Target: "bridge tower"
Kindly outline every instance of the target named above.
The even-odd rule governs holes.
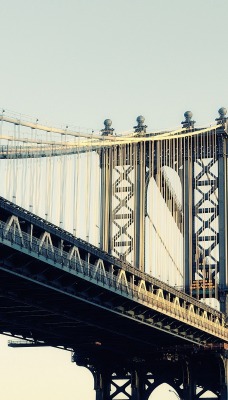
[[[184,254],[184,286],[187,293],[214,306],[219,304],[221,311],[227,312],[227,282],[228,278],[227,267],[227,206],[228,202],[227,183],[227,167],[228,143],[226,109],[220,107],[217,121],[217,129],[202,134],[195,127],[191,111],[185,112],[182,124],[186,136],[179,140],[172,142],[164,149],[159,142],[155,142],[152,150],[143,142],[133,145],[117,146],[102,150],[100,154],[101,180],[101,195],[103,214],[101,225],[102,229],[101,240],[103,249],[112,253],[123,260],[129,260],[128,256],[132,253],[131,263],[139,269],[144,270],[145,260],[145,227],[147,191],[149,179],[153,177],[183,236]],[[174,387],[181,399],[187,400],[199,398],[199,390],[203,393],[211,390],[220,400],[228,400],[227,388],[228,372],[227,354],[206,354],[202,352],[196,356],[193,351],[190,355],[185,353],[183,357],[173,354],[169,357],[174,361],[171,367],[182,372],[178,378],[167,372],[162,372],[162,366],[169,369],[165,353],[154,364],[142,361],[128,365],[127,361],[110,365],[107,361],[98,365],[96,361],[89,366],[95,380],[96,400],[106,400],[118,398],[120,393],[130,400],[148,400],[151,393],[162,381],[170,383]],[[182,187],[182,208],[178,207],[177,202],[164,176],[164,168],[169,157],[169,164],[179,177]],[[142,136],[147,134],[143,116],[139,116],[135,128],[135,136]],[[103,135],[112,136],[111,120],[106,120]],[[133,225],[132,235],[128,230]],[[172,208],[169,204],[172,199]],[[153,153],[153,158],[149,153]]]
[[[170,214],[183,242],[183,285],[187,293],[225,312],[226,306],[228,273],[226,264],[227,254],[227,202],[228,198],[227,187],[227,149],[228,143],[226,109],[220,107],[217,122],[217,128],[201,133],[200,129],[195,127],[191,111],[184,113],[185,119],[182,123],[183,129],[182,135],[177,139],[158,140],[150,143],[146,140],[127,144],[105,147],[100,150],[101,185],[101,247],[124,261],[128,261],[138,269],[145,271],[145,222],[148,215],[147,206],[148,186],[151,178],[156,182],[157,188]],[[145,138],[146,128],[144,117],[138,116],[134,136]],[[112,139],[114,130],[111,126],[112,122],[108,119],[101,134]],[[179,179],[182,192],[182,204],[179,204],[175,191],[175,184],[169,182]],[[166,177],[170,170],[174,172],[175,176]]]
[[[184,238],[185,260],[185,291],[198,299],[202,299],[213,306],[219,307],[220,302],[220,310],[227,313],[227,282],[228,278],[227,267],[227,202],[228,198],[227,185],[227,166],[228,144],[226,108],[219,108],[219,116],[216,120],[219,127],[214,131],[200,135],[194,127],[194,121],[192,121],[192,112],[185,112],[185,121],[182,123],[187,132],[193,134],[185,138],[184,160],[183,158],[184,172],[184,188],[183,192],[184,204]],[[216,302],[212,301],[216,298]]]
[[[146,169],[146,157],[147,155],[145,143],[135,144],[128,144],[124,143],[124,145],[106,147],[100,150],[101,188],[101,248],[123,260],[129,261],[137,268],[144,271],[144,254],[145,248],[144,244],[145,236],[145,205],[146,193],[145,189]],[[137,126],[134,127],[136,136],[143,136],[146,131],[145,119],[142,115],[137,118]],[[114,130],[111,126],[112,122],[109,118],[104,121],[105,128],[101,130],[103,136],[112,138]]]

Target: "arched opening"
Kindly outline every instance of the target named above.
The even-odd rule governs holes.
[[[183,234],[181,226],[182,214],[182,188],[180,178],[175,170],[169,167],[165,166],[160,170],[160,175],[159,182],[156,181],[155,177],[151,177],[148,182],[147,190],[146,209],[146,216],[145,227],[146,233],[145,266],[146,272],[169,284],[178,288],[183,288],[183,253],[184,243]]]
[[[166,383],[162,383],[164,384],[159,385],[152,393],[149,398],[149,400],[156,400],[160,399],[165,400],[171,400],[180,399],[179,395],[178,394],[172,386]]]
[[[205,399],[218,399],[218,396],[216,395],[212,392],[208,390],[209,391],[204,392],[199,398],[199,400],[202,399],[202,400]],[[201,388],[200,388],[196,391],[198,392],[197,395],[200,392]]]

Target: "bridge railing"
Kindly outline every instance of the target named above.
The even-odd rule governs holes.
[[[95,265],[85,260],[74,258],[69,259],[69,253],[48,243],[41,243],[41,240],[23,231],[19,231],[12,227],[7,228],[7,224],[1,221],[0,224],[0,237],[2,242],[7,243],[19,250],[25,251],[33,256],[43,259],[48,263],[58,268],[70,273],[75,274],[80,278],[89,280],[90,282],[112,291],[148,308],[158,312],[206,332],[223,340],[228,341],[228,335],[227,330],[223,325],[223,321],[212,315],[209,316],[205,311],[202,315],[198,315],[193,308],[181,305],[179,303],[175,304],[168,299],[161,297],[161,291],[156,292],[145,290],[129,281],[122,280],[112,272],[99,268]],[[136,312],[133,318],[145,319],[141,314]],[[120,312],[117,307],[115,311]]]
[[[215,319],[218,318],[221,322],[225,315],[204,303],[188,295],[183,289],[176,286],[173,287],[149,274],[134,268],[134,266],[125,261],[119,259],[84,240],[70,233],[48,221],[47,221],[40,217],[0,196],[0,208],[9,215],[16,215],[18,219],[26,222],[23,226],[27,226],[27,224],[32,224],[40,230],[50,232],[51,236],[57,237],[65,242],[69,243],[73,246],[77,246],[83,252],[90,253],[98,259],[102,259],[107,268],[107,266],[112,265],[115,270],[125,270],[127,278],[135,276],[138,280],[144,280],[149,286],[153,286],[162,290],[166,294],[174,298],[179,297],[182,303],[191,304],[197,311],[200,307],[201,311],[205,311]],[[221,287],[221,291],[225,288]],[[22,230],[26,233],[25,229]],[[224,321],[220,324],[223,325]]]

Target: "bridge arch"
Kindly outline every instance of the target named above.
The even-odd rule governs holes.
[[[159,398],[161,399],[166,398],[169,396],[169,400],[172,400],[178,398],[176,397],[181,395],[180,394],[176,389],[175,390],[171,384],[165,382],[163,383],[158,383],[157,387],[156,385],[153,391],[150,395],[148,399],[149,400],[155,400]]]
[[[147,245],[145,249],[145,268],[146,272],[173,286],[179,287],[183,287],[183,256],[184,242],[182,228],[182,187],[180,178],[176,170],[168,166],[163,166],[160,170],[160,177],[156,179],[156,172],[152,175],[148,173],[146,182],[145,233],[145,241]],[[169,185],[169,188],[163,190],[161,186],[161,180],[165,185]],[[171,230],[176,233],[170,235]],[[163,267],[166,263],[166,268]]]

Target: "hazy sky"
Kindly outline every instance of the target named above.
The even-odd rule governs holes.
[[[43,122],[48,121],[53,124],[71,124],[92,128],[102,128],[104,118],[111,118],[116,132],[128,130],[133,126],[138,115],[143,114],[150,129],[174,128],[179,125],[186,110],[191,110],[198,125],[209,124],[216,118],[218,107],[228,106],[227,42],[228,38],[228,0],[222,0],[35,0],[0,0],[1,19],[0,28],[0,107],[37,118]],[[5,338],[0,339],[0,365],[1,375],[0,396],[6,400],[47,400],[74,400],[94,400],[93,385],[90,374],[70,363],[70,354],[54,349],[15,350],[7,348]],[[174,395],[170,394],[151,397],[154,398],[175,399]]]

